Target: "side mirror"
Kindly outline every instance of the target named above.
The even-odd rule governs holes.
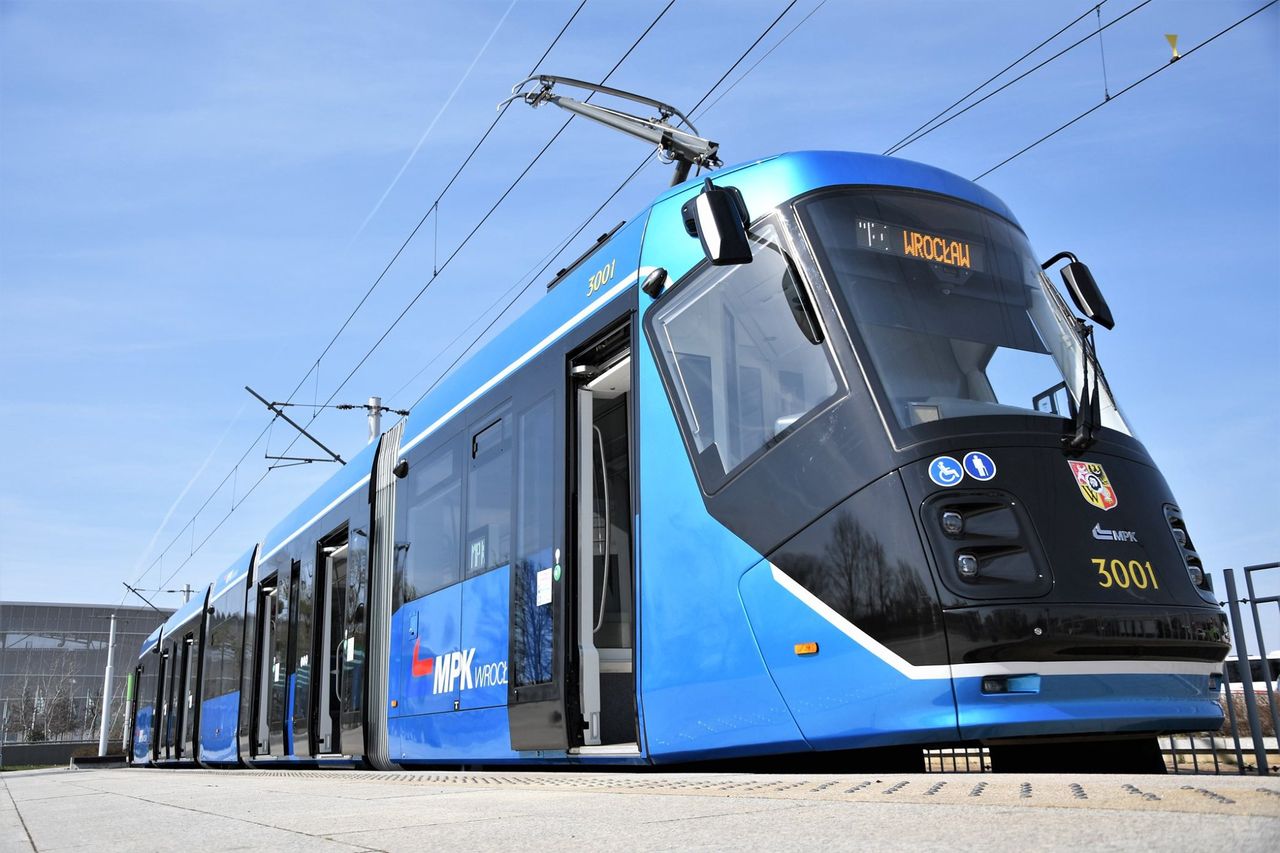
[[[1088,267],[1069,252],[1060,252],[1041,266],[1046,270],[1054,264],[1064,259],[1069,259],[1069,263],[1061,270],[1061,276],[1074,303],[1080,312],[1091,320],[1108,329],[1113,329],[1115,324],[1111,311]]]
[[[702,192],[684,204],[681,209],[686,230],[690,235],[699,237],[705,254],[713,266],[751,263],[752,258],[751,247],[746,232],[749,215],[741,193],[736,187],[716,187],[708,177]]]

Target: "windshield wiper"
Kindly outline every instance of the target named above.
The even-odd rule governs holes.
[[[1079,405],[1076,408],[1074,435],[1064,437],[1063,442],[1069,450],[1083,451],[1092,446],[1096,440],[1095,433],[1100,425],[1100,383],[1104,383],[1093,342],[1093,326],[1077,318],[1076,323],[1082,344],[1083,353],[1082,370],[1082,385]],[[1093,381],[1091,387],[1090,380],[1090,366],[1092,366]]]

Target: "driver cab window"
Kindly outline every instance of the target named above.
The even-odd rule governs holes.
[[[842,393],[842,385],[806,294],[772,224],[765,223],[752,231],[753,259],[749,264],[719,267],[706,265],[697,269],[656,310],[649,330],[662,363],[668,393],[678,414],[705,492],[715,491],[728,477]]]

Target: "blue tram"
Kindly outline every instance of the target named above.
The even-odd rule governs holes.
[[[987,743],[998,768],[1108,761],[1132,770],[1153,766],[1156,733],[1216,729],[1226,624],[1174,498],[1115,401],[1095,358],[1087,324],[1068,307],[1006,205],[982,187],[927,165],[864,154],[799,151],[744,164],[672,188],[554,279],[543,297],[276,526],[145,643],[138,658],[130,756],[135,763],[193,762],[223,767],[336,762],[379,768],[435,764],[563,763],[667,764],[773,756],[786,763],[822,758],[836,768],[873,754],[915,763],[927,745]],[[1065,252],[1067,294],[1084,315],[1109,328],[1111,315],[1086,267]]]

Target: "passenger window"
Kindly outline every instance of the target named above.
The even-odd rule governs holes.
[[[459,579],[459,562],[462,503],[461,472],[457,442],[455,441],[411,464],[405,481],[406,488],[397,501],[397,530],[405,531],[405,539],[396,543],[397,573],[403,578],[402,601],[410,601],[454,583]]]
[[[765,224],[752,232],[753,260],[748,264],[723,267],[705,266],[660,305],[649,329],[664,366],[664,379],[692,450],[704,491],[715,491],[727,477],[762,450],[773,445],[795,425],[843,392],[832,357],[811,317],[812,309],[771,225]]]
[[[471,443],[471,459],[468,492],[466,555],[467,577],[473,576],[510,562],[513,483],[510,418],[503,418],[491,423],[473,436]]]
[[[517,556],[512,568],[513,610],[512,621],[513,641],[512,676],[517,687],[548,682],[553,678],[553,632],[551,571],[554,563],[555,508],[555,399],[549,395],[520,415],[518,459],[518,531]],[[544,585],[539,595],[538,578],[542,572]]]

